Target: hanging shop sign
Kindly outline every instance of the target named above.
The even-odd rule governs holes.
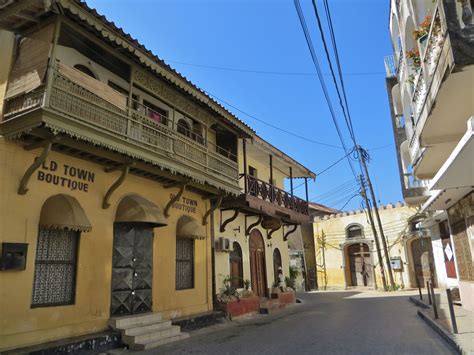
[[[176,209],[181,210],[188,213],[197,213],[198,201],[196,200],[185,197],[181,197],[177,202],[173,203],[172,208]],[[170,199],[173,199],[175,195],[174,194],[170,194]]]
[[[88,192],[90,184],[95,182],[95,173],[91,171],[67,164],[58,164],[55,160],[51,160],[43,163],[37,173],[37,180],[50,184],[63,187],[72,191],[78,190],[79,191]]]

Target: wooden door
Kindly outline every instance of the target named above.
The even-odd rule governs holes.
[[[144,226],[131,223],[114,223],[114,230],[113,254],[112,267],[112,273],[111,316],[121,316],[147,312],[151,312],[152,308],[152,263],[153,255],[152,251],[153,241],[153,229],[148,226]]]
[[[251,279],[252,289],[255,294],[261,297],[265,297],[267,294],[266,267],[265,264],[265,247],[262,235],[258,230],[254,229],[250,234],[249,245],[250,262],[251,274]]]
[[[370,251],[368,245],[364,243],[360,243],[349,246],[347,250],[348,253],[349,263],[350,278],[351,286],[373,286],[373,271],[371,262]]]

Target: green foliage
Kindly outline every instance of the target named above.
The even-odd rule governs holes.
[[[247,290],[248,291],[250,287],[251,283],[252,282],[248,279],[245,279],[244,282],[244,286],[245,290]]]
[[[291,279],[296,280],[297,276],[298,278],[299,272],[298,268],[294,266],[290,266],[289,269],[289,274]]]
[[[286,288],[287,287],[289,287],[293,289],[295,288],[295,279],[293,279],[289,277],[285,277]]]

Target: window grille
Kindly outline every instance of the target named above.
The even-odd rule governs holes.
[[[76,269],[78,242],[80,233],[74,231],[59,229],[48,229],[40,227],[38,236],[32,299],[32,307],[74,304],[75,294]]]
[[[362,238],[363,236],[363,230],[361,226],[359,225],[351,225],[353,226],[349,226],[346,231],[347,235],[347,238]]]
[[[190,289],[194,288],[194,239],[186,238],[176,238],[176,290]]]

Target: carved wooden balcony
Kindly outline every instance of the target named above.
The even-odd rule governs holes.
[[[245,189],[246,193],[242,194],[239,198],[226,200],[223,204],[223,208],[240,208],[244,213],[255,214],[263,213],[271,216],[280,218],[287,223],[303,223],[309,221],[309,210],[307,201],[297,197],[271,184],[256,178],[250,175],[241,175],[245,182]]]
[[[185,136],[163,124],[153,121],[142,112],[135,110],[125,101],[123,107],[106,100],[103,96],[89,90],[61,72],[59,62],[54,68],[50,68],[48,73],[49,81],[32,92],[17,97],[5,102],[4,118],[0,125],[0,133],[9,138],[14,138],[30,133],[34,130],[47,128],[56,134],[60,134],[90,143],[90,147],[99,146],[165,169],[174,174],[179,173],[190,177],[195,181],[213,186],[235,194],[239,194],[237,158],[233,159],[218,153],[218,148],[209,146]]]

